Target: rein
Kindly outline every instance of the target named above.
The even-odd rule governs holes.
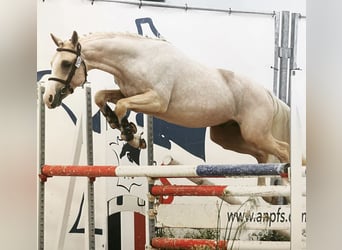
[[[87,73],[86,66],[83,59],[81,57],[81,46],[78,42],[77,46],[77,50],[76,51],[71,49],[63,48],[57,48],[58,53],[63,51],[72,53],[76,55],[78,57],[76,57],[68,76],[66,80],[60,79],[61,78],[51,77],[47,79],[60,82],[64,84],[66,86],[65,87],[61,89],[62,94],[66,94],[66,90],[68,90],[72,93],[73,93],[73,89],[70,85],[70,83],[74,75],[76,70],[81,66],[82,63],[84,70],[85,79],[83,83],[87,82]]]

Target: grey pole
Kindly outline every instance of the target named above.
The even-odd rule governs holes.
[[[44,229],[45,207],[45,183],[46,179],[41,175],[41,169],[45,162],[45,107],[43,102],[43,98],[44,88],[40,84],[38,87],[38,105],[37,109],[38,113],[38,123],[37,121],[38,126],[37,130],[38,138],[38,172],[41,177],[38,186],[38,244],[38,250],[44,250]]]
[[[279,49],[280,33],[279,35],[280,29],[280,12],[276,12],[274,18],[274,63],[273,68],[274,72],[273,85],[273,91],[274,95],[278,96],[279,89],[278,82],[279,62]]]
[[[86,137],[87,161],[87,165],[93,165],[93,147],[92,124],[92,119],[91,96],[91,90],[90,86],[85,86],[86,106]],[[88,186],[88,227],[89,233],[88,237],[89,243],[89,250],[95,250],[95,217],[94,194],[94,184],[95,178],[89,178],[87,188]]]
[[[289,80],[289,88],[288,86],[289,91],[288,100],[288,104],[291,105],[291,86],[292,82],[291,80],[291,76],[295,74],[295,70],[298,70],[297,61],[297,48],[298,28],[298,24],[300,16],[300,14],[298,13],[292,13],[291,16],[291,39],[290,43],[291,53],[290,61]]]
[[[279,79],[279,98],[286,103],[287,103],[288,91],[287,93],[288,87],[288,68],[289,62],[288,60],[291,55],[291,52],[289,48],[289,13],[290,15],[289,11],[283,11],[282,14],[282,22],[281,41],[281,45],[279,49],[280,64]]]

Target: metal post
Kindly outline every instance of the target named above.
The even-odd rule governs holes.
[[[147,198],[147,202],[145,206],[145,235],[145,249],[154,249],[151,244],[152,244],[152,239],[156,236],[155,227],[155,212],[154,214],[155,208],[155,198],[151,193],[152,188],[154,185],[154,179],[152,178],[147,178],[148,182]]]
[[[290,60],[290,70],[298,70],[297,61],[297,50],[298,30],[298,26],[300,15],[300,13],[292,13],[291,16],[291,41],[290,45],[292,50],[292,52]]]
[[[86,141],[87,165],[93,165],[93,147],[92,124],[92,111],[91,104],[92,106],[91,99],[91,90],[90,86],[85,86],[86,106],[86,124],[85,122],[86,127],[85,132],[86,130]],[[88,181],[88,228],[89,250],[95,250],[95,217],[94,194],[94,178],[89,178]]]
[[[276,12],[274,16],[274,46],[275,44],[274,51],[274,63],[273,68],[274,72],[273,87],[273,91],[274,95],[278,96],[279,92],[278,80],[279,62],[279,47],[280,33],[279,35],[280,29],[280,13],[278,12]]]
[[[151,190],[153,185],[154,185],[154,179],[150,178],[147,178],[148,183],[147,184],[147,202],[145,206],[145,249],[153,249],[151,246],[151,242],[153,237],[155,237],[155,216],[153,212],[154,210],[154,202],[155,202],[154,198],[151,194]],[[146,122],[147,120],[147,165],[153,165],[154,163],[153,140],[153,116],[147,115]]]
[[[281,41],[281,45],[279,49],[280,64],[279,79],[279,98],[286,103],[287,103],[288,89],[287,90],[288,72],[288,66],[289,62],[288,60],[291,55],[291,51],[289,48],[289,11],[283,11],[282,14],[282,22]]]
[[[291,83],[292,83],[291,79],[292,75],[295,75],[295,70],[298,70],[297,61],[297,49],[298,29],[298,24],[300,16],[300,14],[298,13],[292,13],[291,16],[291,38],[290,42],[291,54],[290,61],[289,80],[289,85],[288,90],[289,88],[289,93],[291,93]],[[289,94],[288,99],[288,104],[291,105],[291,94]]]
[[[147,118],[147,154],[147,164],[149,165],[153,165],[154,163],[153,143],[153,116],[148,115]]]
[[[41,169],[45,162],[45,107],[43,102],[43,98],[44,88],[40,84],[38,87],[38,97],[37,110],[38,116],[37,114],[38,123],[37,129],[38,141],[38,171],[39,175],[41,176]],[[45,183],[46,179],[41,177],[38,186],[38,243],[38,250],[44,250],[44,226],[45,208],[44,204],[45,200]]]

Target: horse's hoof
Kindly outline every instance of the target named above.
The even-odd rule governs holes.
[[[116,129],[117,128],[116,124],[112,123],[109,123],[109,125],[112,129]]]
[[[134,135],[130,133],[129,134],[121,133],[121,139],[128,142],[134,139]]]
[[[147,146],[145,139],[140,138],[139,144],[139,148],[141,149],[145,149]]]
[[[131,131],[134,135],[137,131],[137,128],[135,124],[132,122],[129,123],[131,127],[131,128],[132,131]]]
[[[112,129],[114,129],[118,128],[117,124],[111,117],[107,116],[105,117],[109,125]]]

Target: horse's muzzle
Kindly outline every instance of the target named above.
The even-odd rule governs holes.
[[[54,96],[50,94],[48,97],[47,103],[46,103],[48,108],[52,109],[57,107],[61,105],[62,101],[66,96],[66,94],[62,94],[61,91],[58,91]]]

